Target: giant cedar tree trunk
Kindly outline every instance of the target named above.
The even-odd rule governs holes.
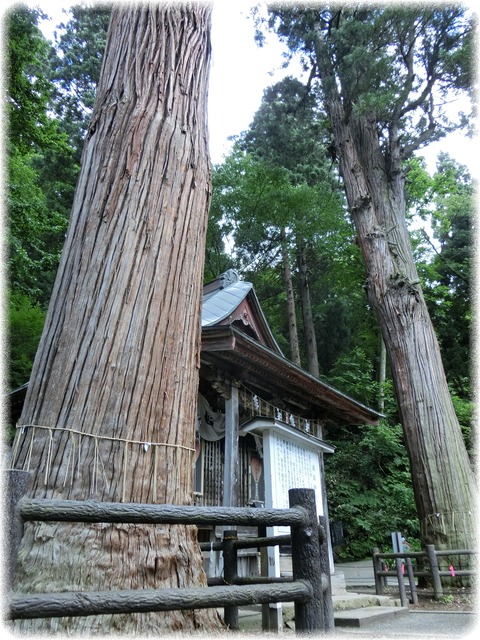
[[[206,223],[210,194],[210,169],[207,146],[206,102],[210,46],[210,9],[208,5],[163,3],[134,7],[114,6],[96,103],[85,146],[66,242],[13,451],[13,467],[32,471],[32,497],[189,504],[192,496],[200,338],[200,306]],[[155,588],[207,584],[194,527],[123,525],[44,524],[26,527],[16,579],[16,590],[31,592],[101,589]],[[213,612],[197,611],[16,622],[15,629],[69,633],[156,633],[168,629],[209,629],[219,625]]]
[[[411,249],[405,215],[404,182],[399,149],[392,147],[388,161],[381,153],[374,116],[352,114],[348,118],[333,90],[329,92],[329,111],[348,202],[367,272],[366,288],[369,301],[378,317],[390,362],[412,474],[413,486],[421,529],[422,542],[435,544],[438,548],[474,548],[474,481],[472,471],[445,377],[440,351],[420,285]]]

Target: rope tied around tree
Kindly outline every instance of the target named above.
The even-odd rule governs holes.
[[[428,514],[422,519],[420,523],[423,535],[430,530],[441,530],[442,534],[447,535],[446,522],[449,523],[450,528],[455,529],[456,527],[465,525],[465,518],[470,519],[472,518],[472,511],[448,511],[450,512]],[[454,521],[457,516],[457,522]]]
[[[110,491],[106,468],[100,450],[99,443],[105,441],[124,443],[121,502],[126,502],[126,491],[128,476],[128,455],[133,446],[141,446],[146,454],[151,449],[153,456],[153,479],[152,496],[153,502],[157,502],[157,480],[159,459],[158,454],[160,447],[171,448],[176,451],[184,452],[191,457],[191,462],[188,466],[190,473],[189,480],[192,479],[196,450],[192,447],[166,442],[154,442],[95,434],[72,428],[54,427],[32,424],[16,425],[17,430],[23,434],[31,428],[31,437],[24,460],[21,466],[23,470],[30,471],[36,430],[46,430],[48,434],[48,440],[44,479],[44,484],[47,485],[51,470],[53,456],[54,432],[69,434],[70,447],[68,452],[63,483],[63,487],[67,485],[67,480],[70,474],[70,485],[73,485],[75,476],[75,460],[80,457],[81,438],[92,438],[94,442],[93,455],[92,478],[91,484],[95,494],[98,489],[98,481],[101,473],[105,485]],[[14,469],[19,459],[21,437],[16,437],[13,445],[11,465]]]

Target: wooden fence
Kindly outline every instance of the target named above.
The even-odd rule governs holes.
[[[473,555],[477,551],[469,550],[438,550],[432,545],[426,545],[426,550],[417,552],[383,553],[377,548],[373,548],[373,564],[376,594],[383,595],[386,584],[386,578],[394,575],[397,579],[402,606],[408,606],[405,581],[405,570],[410,589],[412,603],[416,604],[418,600],[415,577],[426,577],[431,579],[435,599],[440,600],[443,596],[442,576],[452,578],[477,575],[475,570],[455,569],[452,565],[449,570],[441,570],[439,565],[438,558],[456,556]],[[383,560],[395,560],[395,570],[388,570]],[[417,567],[413,566],[412,560],[417,560]]]
[[[328,560],[321,555],[321,541],[322,531],[316,513],[315,492],[310,489],[290,489],[289,494],[290,509],[274,509],[211,507],[198,507],[128,503],[103,503],[90,500],[86,501],[31,499],[24,497],[27,473],[22,471],[9,471],[7,481],[10,506],[10,523],[9,577],[11,582],[25,521],[51,521],[97,523],[192,524],[255,526],[290,526],[292,555],[293,580],[257,579],[255,583],[236,577],[236,549],[240,547],[285,544],[285,537],[237,540],[234,535],[227,535],[222,542],[222,550],[230,560],[224,563],[227,573],[222,584],[199,588],[102,591],[82,592],[11,595],[7,614],[10,619],[24,619],[180,610],[225,607],[226,623],[234,629],[238,624],[238,606],[283,602],[294,602],[296,632],[330,631],[334,626]]]

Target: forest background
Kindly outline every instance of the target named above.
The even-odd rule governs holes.
[[[268,87],[249,127],[234,138],[226,157],[213,167],[213,198],[209,221],[204,280],[209,281],[230,267],[238,270],[242,278],[253,283],[274,334],[287,358],[300,358],[301,364],[330,384],[386,414],[379,426],[346,427],[324,435],[338,450],[326,460],[327,486],[331,522],[342,523],[344,539],[335,552],[341,560],[367,557],[373,546],[389,548],[391,531],[399,530],[415,545],[418,528],[408,463],[391,382],[378,327],[363,290],[364,268],[347,213],[337,165],[329,150],[329,138],[324,116],[308,96],[303,82],[286,71],[285,78]],[[7,122],[4,144],[8,153],[5,165],[8,249],[5,294],[8,338],[4,377],[9,391],[27,383],[41,332],[70,213],[84,138],[95,94],[109,18],[108,8],[73,8],[52,43],[39,30],[40,11],[18,6],[6,15]],[[474,457],[472,434],[473,390],[471,365],[474,187],[468,168],[441,152],[433,172],[420,155],[411,162],[408,185],[409,220],[412,243],[425,297],[440,342],[445,369],[469,454]],[[282,251],[288,251],[292,265],[293,298],[299,303],[308,292],[309,305],[297,304],[298,357],[290,344]],[[308,236],[308,246],[296,241]]]

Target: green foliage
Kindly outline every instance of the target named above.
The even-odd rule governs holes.
[[[356,560],[369,556],[373,547],[390,550],[390,533],[400,529],[412,542],[419,534],[408,457],[404,444],[402,429],[398,422],[398,413],[391,381],[389,380],[382,386],[385,418],[376,426],[367,425],[336,428],[326,434],[327,441],[337,447],[333,456],[325,456],[325,463],[329,516],[332,521],[341,521],[346,539],[346,545],[335,550],[337,557],[343,560]],[[371,357],[361,348],[356,347],[339,358],[327,379],[328,383],[369,406],[376,406],[381,391]]]
[[[452,400],[460,425],[468,454],[474,459],[475,454],[474,423],[474,416],[475,406],[474,402],[467,397],[461,397],[452,388],[451,392]],[[468,379],[465,379],[464,384],[467,389],[469,387],[469,383]]]
[[[215,227],[211,237],[217,238],[216,244],[207,243],[207,264],[212,263],[212,256],[219,256],[218,238],[223,238],[222,249],[228,241],[232,247],[231,259],[235,267],[240,270],[245,278],[253,282],[278,340],[285,346],[285,354],[289,352],[288,326],[285,311],[286,300],[282,256],[282,241],[290,259],[295,284],[298,277],[295,270],[299,239],[308,238],[307,254],[311,297],[316,328],[322,372],[327,373],[338,356],[354,344],[356,332],[351,331],[352,324],[359,332],[372,322],[372,316],[366,305],[362,284],[364,273],[357,245],[352,242],[352,229],[344,214],[340,194],[327,183],[310,186],[306,182],[292,184],[290,173],[282,167],[275,166],[236,147],[223,164],[213,169],[213,195],[209,224]],[[352,313],[358,311],[358,319],[351,321]],[[303,327],[299,320],[299,333],[302,337]]]
[[[29,297],[22,293],[12,293],[8,298],[8,351],[8,387],[13,390],[28,382],[33,363],[45,320],[46,313],[37,303],[32,303]]]
[[[426,168],[426,162],[424,158],[420,157],[413,157],[405,164],[405,170],[407,177],[405,184],[405,193],[407,204],[407,220],[411,220],[414,216],[417,221],[419,217],[423,222],[430,217],[430,207],[431,201],[430,199],[433,180]]]
[[[32,153],[23,155],[14,149],[8,159],[8,187],[7,194],[8,216],[8,241],[9,250],[7,262],[9,284],[13,290],[27,294],[32,300],[47,304],[60,253],[67,222],[63,216],[47,206],[47,200],[34,167],[36,156]]]
[[[410,477],[409,463],[404,445],[401,426],[382,422],[377,426],[344,427],[328,435],[328,441],[337,447],[334,455],[325,457],[327,492],[329,500],[329,516],[332,521],[341,521],[347,544],[335,550],[338,558],[344,560],[353,560],[368,557],[373,547],[390,548],[390,533],[400,529],[410,541],[418,537],[419,529]]]
[[[248,130],[238,137],[237,144],[256,157],[273,166],[280,167],[288,172],[290,182],[294,185],[305,183],[311,186],[320,182],[332,181],[332,176],[329,170],[330,161],[326,153],[326,148],[330,142],[325,122],[325,115],[318,110],[317,99],[312,89],[293,77],[287,77],[264,91],[262,102]]]
[[[19,5],[7,13],[5,24],[6,40],[6,67],[8,100],[6,102],[6,115],[8,123],[9,143],[22,152],[29,152],[33,149],[41,149],[50,144],[53,138],[57,144],[65,143],[59,135],[56,122],[49,117],[48,112],[53,93],[53,86],[45,72],[48,61],[49,45],[36,24],[42,13]]]
[[[57,92],[54,108],[63,129],[67,134],[71,145],[75,150],[76,162],[79,162],[85,136],[93,109],[110,19],[111,7],[102,3],[93,5],[75,5],[70,8],[68,21],[59,25],[56,34],[56,44],[50,55],[51,77]]]
[[[432,238],[423,231],[415,233],[415,252],[418,269],[428,307],[440,344],[445,371],[453,392],[459,397],[468,400],[470,395],[471,337],[472,325],[471,296],[473,257],[474,190],[471,178],[465,167],[456,163],[446,154],[440,154],[435,175],[417,190],[418,196],[411,204],[412,208],[432,228]],[[419,196],[425,187],[424,197]],[[412,180],[411,186],[416,187]]]
[[[373,404],[378,397],[379,391],[379,386],[375,379],[375,372],[372,360],[367,355],[364,350],[357,346],[346,354],[338,358],[328,377],[329,384],[355,397],[360,401],[366,404]]]
[[[65,134],[61,132],[57,122],[52,116],[52,101],[55,94],[53,85],[48,74],[49,43],[44,39],[37,25],[40,15],[37,11],[18,6],[9,13],[6,21],[8,73],[7,92],[8,141],[7,176],[8,246],[7,272],[11,289],[29,295],[33,302],[38,301],[43,305],[47,305],[62,245],[70,207],[65,204],[73,192],[70,172],[72,156]]]

